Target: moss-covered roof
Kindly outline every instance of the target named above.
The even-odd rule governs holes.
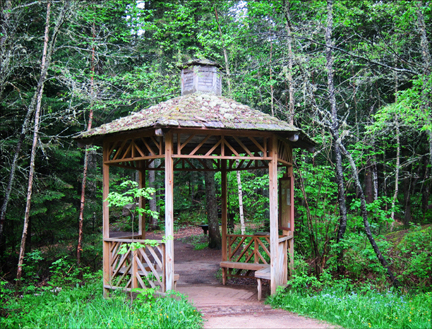
[[[75,138],[83,140],[94,137],[146,128],[167,128],[171,127],[180,128],[202,128],[269,131],[280,132],[299,132],[311,145],[315,144],[300,129],[283,121],[242,104],[226,97],[203,93],[195,93],[174,98],[151,107],[102,125],[89,131],[83,132]]]

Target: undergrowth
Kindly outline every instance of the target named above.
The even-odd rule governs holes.
[[[381,293],[367,285],[347,290],[346,282],[339,283],[334,280],[335,286],[325,286],[318,291],[311,288],[307,289],[300,287],[292,287],[285,291],[281,286],[276,295],[270,297],[267,301],[274,307],[281,308],[303,315],[322,320],[348,328],[431,328],[431,317],[432,293],[403,294],[390,290]]]
[[[28,291],[17,297],[13,297],[13,291],[9,290],[2,286],[1,297],[3,301],[2,312],[0,323],[0,328],[198,328],[202,327],[202,321],[201,314],[189,303],[183,295],[173,292],[164,298],[158,298],[148,297],[131,301],[125,293],[119,292],[112,293],[109,298],[103,298],[102,291],[101,277],[100,272],[96,279],[94,275],[86,277],[86,284],[82,286],[77,284],[74,288],[64,287],[60,288],[46,287],[42,289]]]

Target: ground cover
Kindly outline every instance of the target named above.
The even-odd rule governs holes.
[[[126,294],[121,292],[113,293],[110,298],[104,299],[102,293],[101,274],[91,275],[86,278],[86,284],[73,287],[66,286],[54,288],[50,286],[43,289],[27,288],[22,295],[14,297],[12,289],[7,289],[3,285],[0,298],[4,301],[2,308],[2,315],[0,322],[0,328],[200,328],[202,324],[202,316],[180,293],[175,293],[165,298],[155,298],[146,294],[132,302]]]
[[[373,289],[369,290],[367,286],[360,288],[349,290],[339,287],[328,286],[319,291],[314,291],[310,289],[294,289],[286,290],[280,289],[276,295],[271,297],[267,300],[272,306],[325,321],[348,328],[431,328],[431,317],[432,293],[403,294],[393,291],[380,292]]]

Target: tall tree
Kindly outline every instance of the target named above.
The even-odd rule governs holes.
[[[22,276],[22,268],[24,259],[26,238],[27,238],[27,231],[29,222],[33,183],[35,168],[35,164],[36,150],[39,138],[40,118],[41,105],[44,85],[57,35],[62,24],[69,9],[69,3],[64,1],[62,8],[56,20],[56,23],[51,37],[51,41],[49,44],[50,12],[51,14],[51,1],[47,1],[46,19],[44,39],[41,66],[41,73],[37,90],[36,91],[36,99],[34,125],[33,140],[31,151],[30,167],[29,174],[24,221],[18,264],[17,277],[17,284],[19,284]]]
[[[336,174],[336,178],[338,186],[338,197],[340,216],[340,220],[337,238],[337,242],[338,244],[342,242],[347,226],[347,212],[345,196],[345,189],[344,184],[342,160],[339,143],[337,142],[340,137],[339,134],[339,121],[337,111],[334,83],[334,73],[333,66],[334,60],[332,51],[333,47],[332,33],[333,27],[333,0],[327,0],[327,22],[325,32],[326,51],[325,49],[326,59],[327,81],[328,95],[331,111],[331,131],[335,142],[334,147]],[[338,257],[338,265],[342,264],[343,253],[343,249],[340,249]],[[339,270],[342,271],[342,267],[340,265]]]
[[[213,171],[206,171],[204,174],[205,181],[206,199],[206,209],[208,221],[209,233],[209,248],[216,249],[221,249],[222,243],[219,225],[216,194],[215,176]],[[210,159],[206,161],[208,168],[213,168],[213,163]]]

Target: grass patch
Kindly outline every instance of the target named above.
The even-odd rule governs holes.
[[[25,294],[17,298],[9,296],[2,308],[3,316],[0,320],[0,328],[202,328],[202,315],[189,303],[183,295],[175,293],[170,297],[146,300],[136,300],[132,303],[125,293],[118,292],[112,294],[110,298],[104,299],[102,295],[102,283],[98,280],[95,282],[73,288],[64,288],[58,293],[47,290]]]
[[[340,289],[328,287],[319,292],[308,292],[293,289],[286,291],[280,289],[276,295],[269,298],[268,301],[273,307],[282,308],[301,315],[305,315],[339,325],[346,328],[431,328],[431,316],[432,292],[421,293],[414,295],[401,294],[389,291],[383,293],[373,290],[362,292],[352,292],[348,293]]]

